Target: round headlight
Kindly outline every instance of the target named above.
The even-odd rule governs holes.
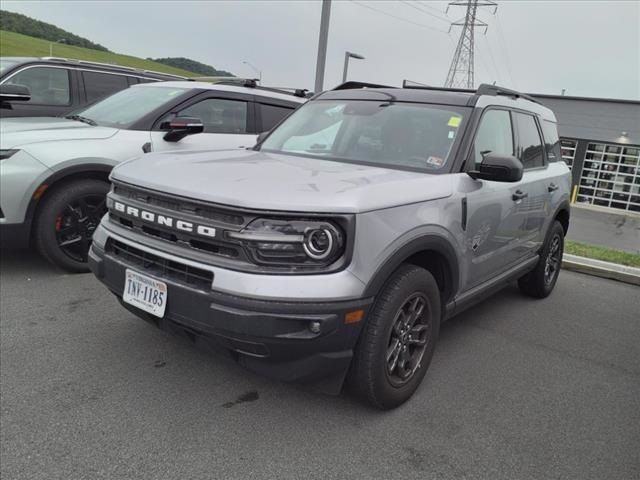
[[[319,229],[311,229],[306,232],[303,245],[303,248],[306,254],[311,258],[315,260],[322,260],[328,257],[332,253],[334,245],[334,238],[332,233],[329,229],[321,228]]]

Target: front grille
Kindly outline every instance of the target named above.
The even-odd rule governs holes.
[[[109,216],[112,221],[125,227],[150,236],[185,247],[187,247],[230,258],[235,258],[239,256],[239,247],[234,245],[225,245],[219,242],[211,241],[203,238],[199,238],[189,233],[173,230],[164,229],[149,225],[138,219],[126,218],[120,215],[116,212],[111,211]]]
[[[210,289],[213,279],[213,273],[209,271],[170,260],[164,258],[110,238],[106,244],[105,251],[116,257],[126,264],[139,267],[146,272],[184,284],[197,287],[201,289]]]
[[[144,203],[150,206],[155,206],[179,213],[185,213],[227,224],[241,226],[246,224],[247,220],[244,216],[235,211],[203,204],[197,202],[192,200],[182,199],[178,200],[174,197],[166,196],[162,194],[141,189],[128,187],[118,183],[114,183],[113,188],[113,192],[117,195],[126,199],[130,199]]]

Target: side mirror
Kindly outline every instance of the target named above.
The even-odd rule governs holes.
[[[489,153],[483,156],[483,160],[477,170],[468,171],[468,175],[475,180],[479,179],[500,182],[516,182],[520,181],[523,175],[523,165],[516,157],[507,155]]]
[[[9,102],[18,101],[29,101],[31,98],[31,96],[29,88],[23,85],[13,84],[2,84],[0,87],[0,102],[4,107],[11,108]]]
[[[178,117],[162,124],[161,128],[169,130],[163,137],[167,142],[177,142],[187,136],[195,134],[202,133],[204,129],[204,124],[199,118],[189,117]]]

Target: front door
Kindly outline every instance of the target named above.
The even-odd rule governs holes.
[[[464,180],[467,193],[467,223],[465,231],[466,273],[465,289],[471,288],[505,270],[519,261],[527,254],[526,241],[530,206],[524,182],[509,183],[480,180],[475,181],[470,178]],[[510,111],[501,109],[489,109],[483,113],[474,142],[471,161],[478,165],[482,160],[482,155],[490,152],[507,155],[515,155],[515,140]]]
[[[248,133],[250,103],[244,100],[220,98],[206,98],[171,114],[161,121],[160,124],[175,116],[195,117],[203,121],[204,127],[203,133],[188,136],[177,142],[169,142],[163,139],[166,131],[161,130],[151,132],[152,151],[226,149],[246,148],[255,145],[257,136],[255,133]]]

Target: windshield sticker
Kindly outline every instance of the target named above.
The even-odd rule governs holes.
[[[448,139],[453,139],[455,136],[455,130],[454,132],[453,130],[448,132]]]
[[[457,128],[460,124],[462,119],[462,117],[452,116],[449,120],[447,125],[451,127]]]
[[[443,166],[444,164],[444,159],[437,157],[433,156],[429,156],[426,161],[427,165],[432,167],[439,168]]]

